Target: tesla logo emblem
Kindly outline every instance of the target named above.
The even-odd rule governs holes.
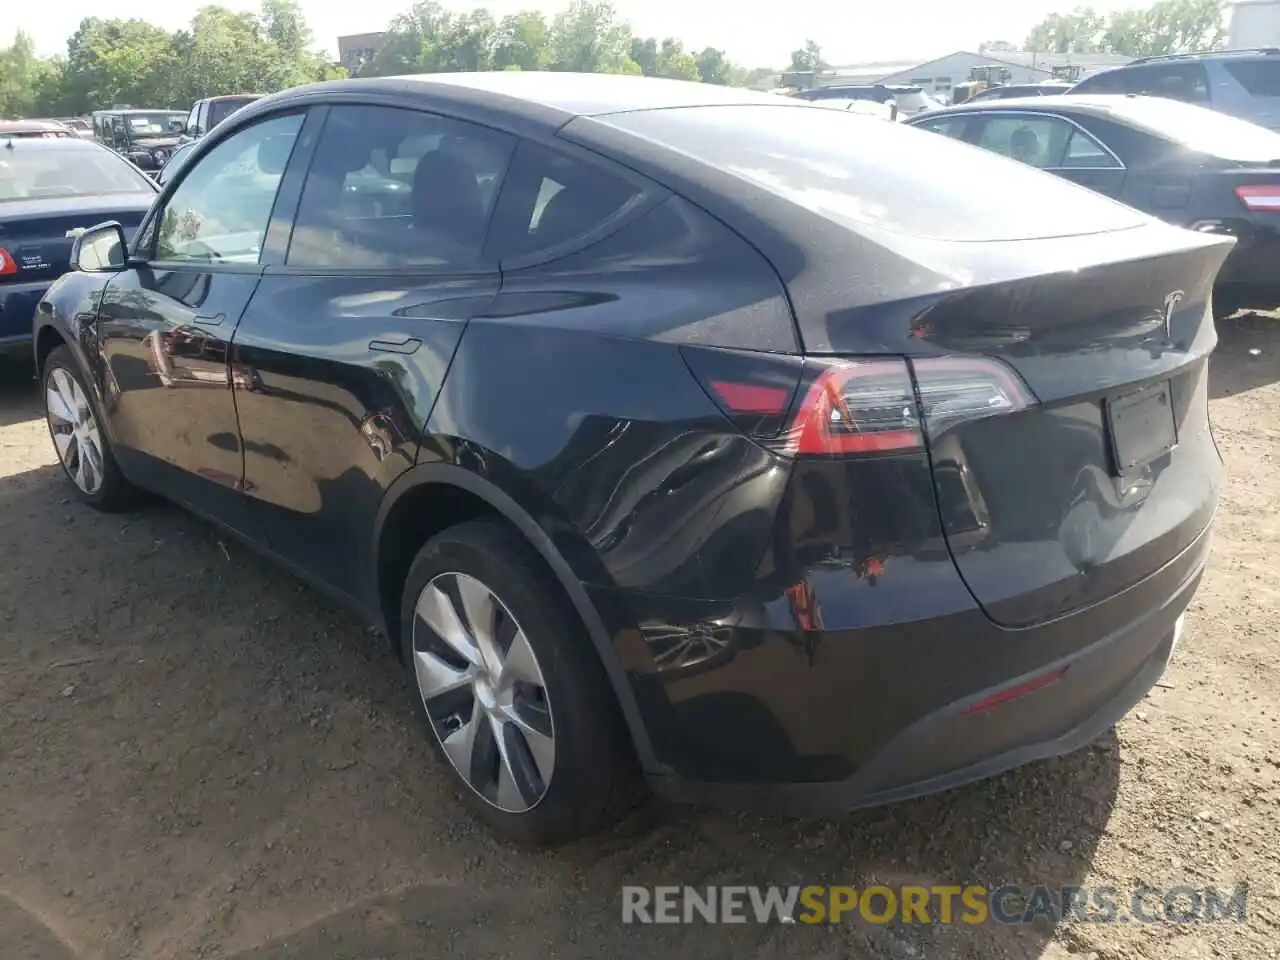
[[[1164,331],[1166,339],[1171,339],[1172,317],[1179,303],[1183,300],[1185,295],[1183,291],[1179,290],[1175,290],[1167,295],[1164,302],[1163,315],[1163,319]]]

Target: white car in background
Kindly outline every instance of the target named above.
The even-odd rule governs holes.
[[[872,116],[888,121],[897,120],[896,105],[891,101],[883,103],[869,100],[853,99],[822,99],[812,101],[812,105],[831,109],[835,109]]]

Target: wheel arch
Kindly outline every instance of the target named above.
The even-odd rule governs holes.
[[[608,678],[643,769],[653,769],[657,766],[651,741],[635,697],[603,621],[579,578],[547,532],[515,498],[491,480],[462,467],[445,463],[419,464],[400,476],[385,495],[375,521],[372,550],[379,613],[397,655],[404,659],[404,642],[399,629],[400,594],[403,583],[398,564],[384,562],[395,527],[395,519],[405,517],[406,504],[441,498],[448,507],[449,522],[426,528],[427,538],[417,534],[415,551],[433,534],[461,522],[491,516],[508,524],[537,552],[564,592],[584,626]]]

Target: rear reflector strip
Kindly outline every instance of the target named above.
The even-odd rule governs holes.
[[[735,414],[781,414],[785,412],[791,398],[791,392],[785,389],[719,380],[712,380],[711,387],[727,409]]]
[[[1048,686],[1060,679],[1068,671],[1065,666],[1028,680],[1003,689],[973,704],[961,711],[961,715],[971,715],[1023,697]]]
[[[1280,186],[1274,185],[1267,186],[1238,186],[1235,190],[1237,196],[1245,207],[1252,211],[1280,211]]]

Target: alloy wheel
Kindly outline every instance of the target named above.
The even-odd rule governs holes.
[[[101,489],[104,478],[102,442],[98,423],[83,389],[72,374],[63,367],[53,367],[46,381],[46,409],[51,435],[62,464],[68,476],[83,493],[92,497]]]
[[[416,602],[412,633],[413,668],[429,721],[447,757],[468,785],[489,803],[507,813],[525,813],[545,796],[555,764],[555,739],[550,706],[541,667],[522,627],[492,590],[476,578],[460,573],[441,573],[422,589]]]

